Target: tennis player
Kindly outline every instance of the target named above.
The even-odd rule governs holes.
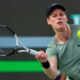
[[[47,21],[48,25],[50,25],[55,33],[54,37],[52,39],[49,44],[47,50],[46,48],[46,52],[42,51],[39,51],[39,54],[34,57],[42,63],[42,66],[45,73],[50,79],[55,80],[65,80],[68,78],[65,76],[68,76],[69,80],[80,80],[80,46],[77,45],[80,45],[80,44],[77,44],[77,40],[74,40],[74,36],[75,36],[72,30],[73,27],[75,27],[75,25],[70,25],[66,22],[68,22],[68,19],[66,14],[66,10],[63,5],[62,5],[58,3],[53,3],[48,7],[47,14]]]

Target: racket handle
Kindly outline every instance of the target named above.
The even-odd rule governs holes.
[[[31,49],[30,48],[29,53],[33,55],[37,55],[38,53],[38,51]]]
[[[31,49],[27,49],[25,50],[19,50],[18,52],[20,53],[25,52],[29,53],[33,55],[37,55],[38,53],[38,51]]]

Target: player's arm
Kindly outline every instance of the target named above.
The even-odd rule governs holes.
[[[61,80],[66,80],[66,75],[62,73],[60,73],[60,72],[57,68],[57,60],[56,56],[53,56],[48,60],[50,64],[50,67],[47,69],[43,67],[43,69],[45,73],[50,79]]]
[[[49,78],[55,80],[53,79],[58,80],[67,80],[64,78],[67,78],[63,75],[61,76],[61,75],[57,68],[57,60],[56,56],[52,56],[49,60],[47,54],[45,52],[41,51],[40,51],[38,55],[35,56],[35,58],[41,62],[43,67],[44,72]],[[57,79],[58,77],[59,79]],[[60,79],[61,77],[62,79]],[[64,77],[62,77],[62,76],[63,76]]]
[[[58,75],[59,77],[60,73],[57,69],[57,60],[55,56],[53,56],[47,61],[49,61],[50,67],[48,68],[44,68],[43,66],[43,69],[45,73],[50,79],[55,79]]]

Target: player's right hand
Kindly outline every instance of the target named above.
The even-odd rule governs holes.
[[[46,62],[48,59],[48,58],[47,54],[43,51],[39,51],[37,55],[35,55],[35,57],[38,61],[42,62]]]

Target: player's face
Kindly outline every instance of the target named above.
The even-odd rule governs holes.
[[[54,29],[60,31],[64,30],[64,24],[65,26],[68,20],[66,15],[64,11],[60,9],[55,9],[50,15],[47,19],[48,24],[52,26],[53,28]]]

